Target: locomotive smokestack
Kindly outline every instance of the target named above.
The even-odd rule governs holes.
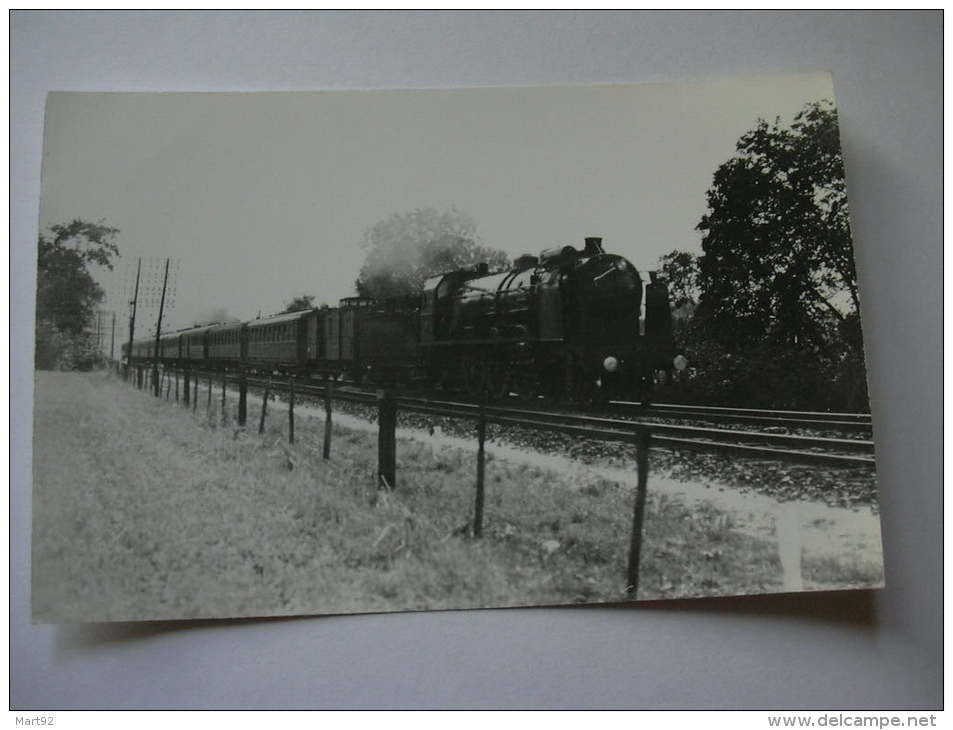
[[[602,237],[586,237],[585,242],[584,255],[588,256],[592,256],[603,252],[602,243]]]

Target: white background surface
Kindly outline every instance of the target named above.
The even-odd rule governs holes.
[[[941,223],[941,16],[938,12],[430,13],[80,13],[15,11],[11,18],[11,699],[14,709],[97,708],[317,707],[936,708],[941,702]],[[609,608],[519,609],[255,621],[65,626],[29,624],[30,469],[33,295],[44,97],[50,90],[294,90],[680,80],[740,74],[830,70],[834,75],[848,175],[878,457],[888,587],[885,591],[690,601]]]

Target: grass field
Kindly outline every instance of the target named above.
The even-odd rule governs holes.
[[[335,427],[331,461],[321,460],[321,424],[301,417],[296,423],[297,444],[288,448],[284,414],[271,414],[265,435],[258,435],[256,404],[249,403],[249,432],[221,423],[215,396],[212,414],[206,414],[204,392],[196,413],[101,374],[38,372],[36,381],[33,526],[33,612],[35,621],[78,621],[305,614],[524,605],[623,600],[633,500],[632,490],[598,477],[569,480],[547,470],[490,459],[487,466],[484,539],[474,539],[467,528],[473,512],[475,457],[454,449],[433,453],[429,445],[415,441],[398,441],[398,489],[391,493],[376,488],[376,437],[370,433]],[[645,525],[640,598],[649,599],[781,591],[781,568],[775,543],[735,529],[731,516],[707,505],[687,505],[650,490]]]

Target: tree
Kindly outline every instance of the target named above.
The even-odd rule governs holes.
[[[287,303],[281,313],[287,313],[311,310],[314,306],[315,295],[299,295],[294,297]]]
[[[41,368],[62,367],[88,367],[96,352],[89,345],[91,323],[97,306],[104,298],[104,292],[90,273],[90,266],[100,266],[112,270],[112,260],[120,254],[114,239],[120,231],[101,222],[92,223],[76,219],[67,224],[58,224],[51,227],[48,235],[41,234],[38,238],[37,310],[36,325],[36,365]]]
[[[368,252],[355,285],[359,295],[374,298],[385,298],[417,294],[421,291],[424,281],[431,276],[484,262],[488,263],[491,269],[505,269],[510,262],[504,252],[483,245],[478,235],[475,221],[468,215],[453,208],[443,213],[429,207],[400,214],[395,214],[377,223],[365,232],[360,246]]]
[[[831,325],[846,321],[859,306],[836,112],[828,101],[808,104],[786,129],[777,118],[772,125],[760,119],[755,128],[741,137],[737,145],[738,155],[719,166],[707,196],[709,210],[697,227],[703,232],[703,256],[699,259],[700,311],[718,335],[738,343],[777,342],[823,345]]]
[[[694,253],[676,250],[660,257],[658,268],[661,275],[667,282],[672,306],[676,309],[691,308],[697,304],[700,292],[698,284],[698,258]]]
[[[690,254],[675,251],[660,260],[662,272],[669,280],[675,304],[698,301],[684,324],[675,333],[692,367],[691,378],[682,396],[690,400],[756,407],[865,410],[868,406],[860,327],[858,297],[836,113],[829,101],[807,104],[789,126],[761,121],[737,141],[737,154],[717,168],[707,195],[708,210],[696,228],[703,232],[702,253],[694,262]]]

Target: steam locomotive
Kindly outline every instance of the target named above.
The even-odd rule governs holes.
[[[383,384],[425,383],[447,390],[462,390],[474,397],[504,397],[511,394],[528,399],[543,395],[570,402],[593,402],[609,397],[647,397],[655,371],[672,371],[674,351],[668,289],[653,271],[645,287],[636,268],[623,257],[603,251],[601,238],[589,237],[583,249],[562,246],[519,257],[511,270],[491,273],[485,263],[427,279],[420,296],[380,301],[357,297],[342,299],[338,307],[286,313],[242,323],[205,325],[159,336],[159,340],[142,338],[123,348],[123,357],[132,367],[159,362],[167,365],[266,372],[287,372],[309,377],[348,376],[356,381]]]

